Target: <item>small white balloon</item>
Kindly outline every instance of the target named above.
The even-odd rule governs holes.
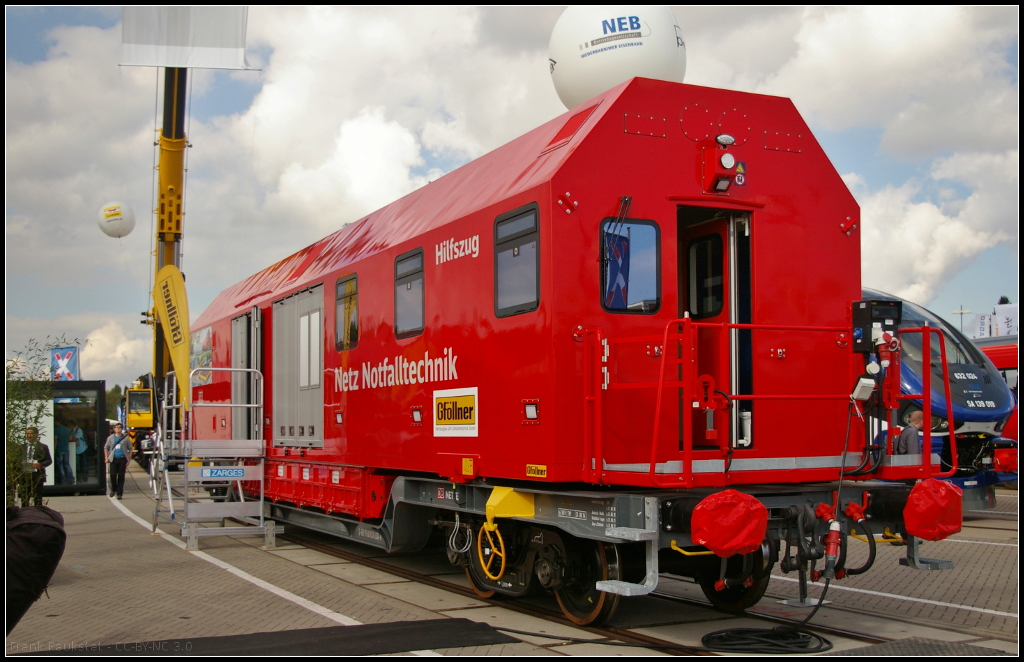
[[[131,233],[135,226],[136,221],[134,212],[131,207],[120,202],[111,202],[101,208],[99,212],[98,221],[99,228],[107,235],[116,238],[124,237]]]
[[[682,83],[686,67],[685,45],[675,15],[666,7],[620,5],[595,7],[574,6],[565,10],[554,26],[549,46],[550,71],[558,95],[567,108],[572,108],[635,76]]]

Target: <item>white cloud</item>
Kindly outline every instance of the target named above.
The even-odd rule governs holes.
[[[218,291],[440,175],[428,167],[474,159],[564,111],[549,80],[546,44],[560,8],[460,7],[253,7],[249,14],[250,61],[264,71],[231,74],[260,85],[251,106],[232,115],[191,121],[183,263],[195,318]],[[883,148],[931,173],[928,180],[896,182],[882,191],[866,189],[864,171],[844,176],[863,204],[865,280],[925,298],[971,256],[998,241],[1017,241],[1017,82],[1011,55],[1017,36],[1017,8],[685,8],[676,9],[688,48],[688,83],[790,96],[816,128],[879,127]],[[121,384],[149,368],[137,352],[151,341],[137,321],[149,292],[155,99],[160,71],[117,67],[120,26],[110,29],[60,27],[49,33],[54,45],[47,60],[30,65],[6,60],[8,350],[21,339],[58,329],[91,339],[89,366]],[[101,203],[123,199],[135,208],[139,222],[133,235],[117,242],[100,234],[94,220]],[[209,72],[193,72],[193,96],[221,94]],[[892,280],[872,282],[869,272]]]
[[[1016,241],[1017,195],[1008,196],[1007,192],[1019,189],[1018,150],[1000,154],[974,153],[956,155],[936,162],[931,173],[932,180],[952,181],[969,186],[971,192],[966,198],[947,200],[938,203],[918,198],[921,188],[912,182],[861,195],[863,233],[862,248],[863,281],[866,285],[886,290],[915,302],[928,302],[939,286],[985,250],[1003,241]]]
[[[28,347],[30,339],[43,346],[59,338],[72,344],[76,339],[81,350],[80,361],[82,377],[87,380],[106,380],[109,388],[116,384],[126,385],[151,369],[153,341],[152,328],[139,324],[139,315],[114,315],[97,312],[72,315],[63,315],[49,319],[7,317],[5,321],[6,352],[9,356]]]
[[[402,196],[426,182],[411,175],[409,170],[423,163],[416,137],[406,128],[394,121],[386,121],[383,108],[364,110],[356,117],[343,122],[334,142],[334,150],[324,161],[315,167],[308,168],[298,163],[291,164],[279,178],[278,190],[267,203],[273,215],[299,215],[316,220],[322,235],[332,231],[341,222],[354,220]],[[339,210],[332,214],[325,214],[326,209]]]
[[[825,128],[838,130],[851,127],[881,125],[885,130],[881,145],[889,151],[905,156],[935,154],[947,149],[1001,149],[1016,143],[1018,111],[1016,73],[1008,58],[1010,45],[1017,39],[1017,8],[929,7],[870,7],[805,9],[795,39],[798,49],[794,57],[764,79],[757,91],[792,97],[800,110]]]
[[[135,329],[131,330],[132,336],[124,325],[116,321],[112,321],[90,332],[87,337],[87,342],[81,353],[82,374],[89,378],[102,376],[113,383],[128,384],[140,375],[149,371],[153,353],[152,333],[149,328],[138,325],[142,330],[141,336]]]

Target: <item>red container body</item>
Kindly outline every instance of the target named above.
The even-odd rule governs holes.
[[[860,208],[789,99],[643,79],[633,79],[321,240],[221,293],[193,325],[193,335],[207,340],[206,364],[216,367],[233,366],[232,321],[258,307],[263,318],[258,337],[266,386],[262,434],[267,441],[267,497],[363,517],[378,517],[389,482],[378,477],[415,473],[460,481],[484,479],[647,486],[674,483],[682,486],[798,483],[836,479],[849,423],[849,393],[864,359],[849,348],[850,307],[860,296]],[[718,406],[710,415],[677,387],[680,343],[660,341],[689,312],[688,251],[695,239],[717,234],[732,247],[729,216],[747,220],[740,277],[725,269],[723,291],[744,296],[746,321],[725,309],[691,327],[697,344],[687,370],[711,377],[718,389],[738,397],[728,329],[712,325],[744,321],[763,327],[751,332],[745,363],[752,443],[742,447],[726,441],[742,433],[732,410]],[[274,445],[281,431],[274,414],[274,302],[321,284],[320,311],[322,415],[315,423],[324,447],[303,449]],[[612,312],[603,306],[601,223],[617,217],[625,196],[630,197],[627,219],[657,224],[659,304],[652,313]],[[504,215],[533,206],[538,214],[539,300],[536,309],[511,316],[496,315],[496,221]],[[418,248],[423,251],[424,330],[410,337],[395,337],[396,258]],[[436,436],[434,422],[438,391],[475,388],[476,436]],[[358,275],[358,344],[338,351],[336,283],[351,274]],[[191,432],[195,438],[230,438],[236,409],[196,409]],[[232,394],[230,375],[215,372],[193,392],[193,402],[227,404]],[[613,346],[608,361],[601,361],[597,332]],[[690,478],[676,477],[685,445]],[[721,194],[712,190],[716,177],[728,177],[730,186]],[[735,138],[728,147],[714,141],[722,133]],[[664,379],[658,425],[657,382]],[[720,157],[727,152],[737,165],[726,169]],[[527,418],[527,405],[536,405],[536,419]],[[862,439],[855,420],[850,439]],[[662,352],[678,362],[662,366]],[[607,368],[610,389],[600,388]]]

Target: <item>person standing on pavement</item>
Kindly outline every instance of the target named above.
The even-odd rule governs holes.
[[[114,432],[108,438],[104,446],[104,461],[109,464],[110,483],[108,486],[109,496],[116,496],[120,500],[123,496],[124,479],[127,466],[132,454],[132,444],[122,425],[118,422],[114,427]]]
[[[895,454],[899,455],[918,454],[922,453],[922,446],[920,436],[924,418],[922,411],[916,410],[909,416],[909,424],[902,431],[895,444]]]
[[[75,445],[76,469],[75,473],[76,483],[83,483],[88,481],[88,465],[86,461],[85,453],[87,449],[87,443],[85,434],[74,419],[69,419],[67,423],[71,430],[71,434],[70,443]]]
[[[67,426],[63,420],[59,420],[54,427],[54,454],[56,463],[55,472],[55,483],[59,485],[74,483],[74,477],[70,463],[70,446],[71,430]]]
[[[21,500],[22,506],[34,505],[42,506],[42,499],[43,485],[45,481],[45,468],[52,464],[52,460],[48,446],[39,441],[38,427],[28,427],[26,431],[26,442],[24,446],[24,477],[21,482]]]

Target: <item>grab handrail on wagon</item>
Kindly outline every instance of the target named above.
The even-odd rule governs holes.
[[[692,467],[694,450],[691,435],[683,434],[682,474],[663,474],[661,478],[656,472],[659,434],[661,430],[662,406],[665,387],[679,388],[689,395],[690,404],[700,401],[695,398],[699,377],[695,368],[698,340],[695,329],[717,329],[726,334],[733,330],[848,333],[847,327],[762,324],[696,322],[687,317],[667,321],[661,336],[633,336],[608,340],[600,327],[582,330],[587,358],[584,362],[585,400],[585,450],[592,466],[585,472],[589,482],[604,484],[603,427],[603,390],[656,389],[654,426],[652,433],[648,480],[653,487],[694,487],[694,477]],[[611,383],[609,363],[613,345],[659,341],[654,351],[660,355],[658,378],[656,382]],[[725,394],[729,400],[849,400],[849,393],[835,394],[806,394],[755,395]],[[669,340],[679,342],[684,356],[668,359]],[[666,380],[666,367],[671,365],[681,365],[682,373],[677,380]],[[683,430],[692,429],[692,406],[683,406]],[[729,374],[729,356],[724,356],[723,374]],[[723,453],[729,454],[728,439],[723,439]],[[679,333],[672,333],[672,327],[680,327]]]
[[[922,343],[921,372],[923,381],[921,394],[899,394],[895,397],[899,400],[921,400],[923,417],[922,466],[925,478],[941,478],[954,476],[958,468],[957,459],[955,425],[949,379],[945,337],[939,328],[927,326],[899,330],[899,336],[910,333],[922,333]],[[944,387],[951,455],[951,467],[949,471],[933,474],[931,466],[932,435],[931,412],[931,333],[938,334]],[[899,371],[899,365],[894,368]]]

